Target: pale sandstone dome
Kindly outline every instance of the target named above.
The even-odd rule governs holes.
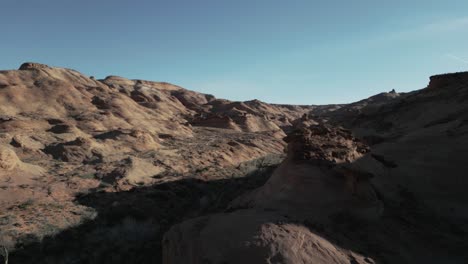
[[[15,168],[18,164],[19,162],[18,157],[17,157],[15,152],[12,150],[4,146],[0,146],[0,169],[5,170],[11,170]]]

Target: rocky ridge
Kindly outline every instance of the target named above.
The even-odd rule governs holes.
[[[0,217],[20,216],[16,221],[6,221],[0,230],[2,244],[12,247],[26,234],[39,239],[52,234],[67,226],[77,225],[91,216],[83,206],[74,204],[73,199],[79,193],[85,193],[97,190],[108,192],[128,190],[137,187],[194,177],[202,179],[221,179],[237,173],[235,168],[247,162],[268,158],[274,163],[281,156],[285,145],[277,134],[284,135],[280,127],[269,121],[261,112],[272,110],[269,116],[275,116],[279,119],[300,117],[308,108],[288,109],[259,102],[255,105],[248,103],[237,103],[190,91],[168,83],[128,79],[116,76],[109,76],[101,80],[86,76],[74,70],[54,67],[37,63],[24,63],[18,70],[0,71],[0,139],[2,158],[2,165],[0,181]],[[234,119],[233,125],[240,129],[225,128],[220,130],[217,124],[196,124],[196,116],[214,114]],[[39,215],[55,215],[59,213],[66,217],[31,221]],[[40,204],[44,210],[33,210]],[[46,226],[54,226],[48,230],[44,232]],[[256,170],[255,165],[248,170]]]

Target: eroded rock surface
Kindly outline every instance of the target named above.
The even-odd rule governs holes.
[[[267,119],[272,118],[281,119],[286,116],[292,119],[300,117],[309,107],[296,107],[276,106],[263,103],[233,102],[188,90],[170,83],[128,79],[116,76],[109,76],[102,80],[86,76],[74,70],[28,62],[23,64],[18,70],[0,71],[0,219],[16,219],[0,222],[0,233],[0,244],[7,244],[10,250],[33,243],[94,218],[92,205],[84,206],[75,201],[78,194],[97,192],[123,192],[151,185],[167,183],[192,178],[203,180],[219,180],[240,176],[280,162],[285,144],[281,139],[284,134],[280,127]],[[241,116],[248,112],[248,120],[232,120],[232,127],[209,122],[192,126],[197,117],[214,115],[227,116]]]

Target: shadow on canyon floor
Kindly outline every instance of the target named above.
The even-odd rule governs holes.
[[[93,192],[77,197],[76,202],[95,209],[97,217],[80,225],[63,231],[54,236],[45,238],[41,241],[26,243],[10,254],[10,264],[29,263],[160,263],[162,258],[162,236],[173,225],[190,218],[224,211],[229,202],[238,196],[264,184],[276,167],[270,166],[251,173],[247,177],[208,181],[187,179],[146,187],[140,187],[126,192]],[[373,258],[379,263],[404,263],[415,257],[405,254],[426,256],[418,263],[464,263],[459,261],[468,247],[466,228],[426,213],[409,195],[407,200],[400,204],[387,203],[384,216],[376,222],[364,222],[347,215],[336,215],[331,218],[331,223],[326,226],[303,220],[299,222],[291,218],[291,222],[305,226],[336,245]],[[434,247],[429,245],[435,245],[440,251],[438,255],[442,262],[433,261],[425,262],[424,259],[432,257],[426,253]]]
[[[162,251],[161,243],[163,234],[173,225],[190,218],[222,211],[231,200],[245,192],[263,185],[276,166],[267,166],[243,177],[210,181],[205,181],[193,179],[186,179],[169,182],[148,187],[140,187],[124,192],[101,192],[97,191],[82,195],[76,198],[77,203],[93,208],[97,213],[96,218],[85,222],[78,226],[64,230],[54,236],[46,237],[39,242],[34,237],[23,239],[24,244],[10,254],[10,263],[157,263],[161,263]]]

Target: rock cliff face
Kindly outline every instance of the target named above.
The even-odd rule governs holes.
[[[284,140],[288,143],[288,158],[298,162],[305,161],[319,165],[332,165],[344,163],[351,163],[369,151],[369,147],[357,139],[353,137],[350,131],[340,128],[336,128],[325,124],[305,126],[304,127],[289,134]]]
[[[428,86],[428,89],[435,89],[447,87],[452,86],[458,86],[468,82],[468,72],[461,72],[457,73],[451,73],[447,74],[435,75],[430,77],[430,82]]]

